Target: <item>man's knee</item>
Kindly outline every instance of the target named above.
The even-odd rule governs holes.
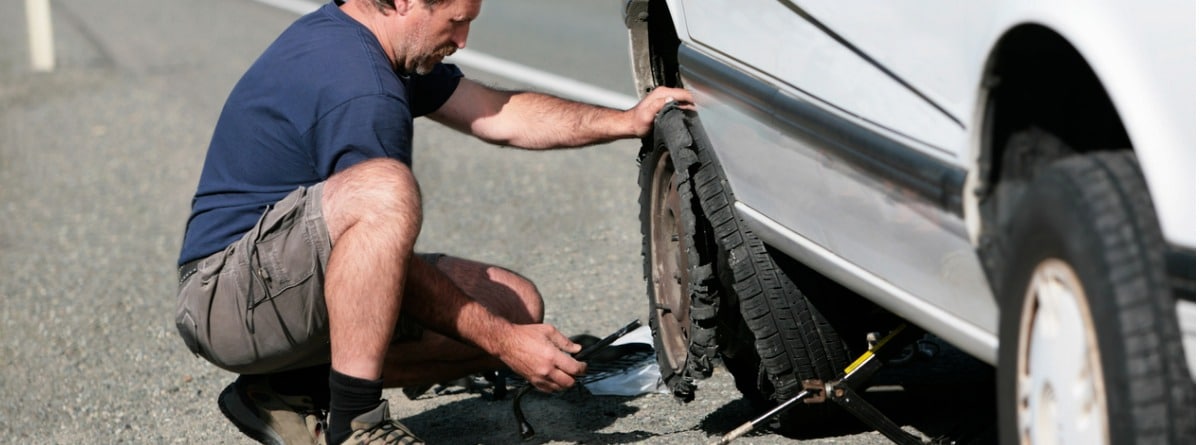
[[[528,279],[513,271],[497,266],[451,256],[441,256],[434,266],[448,277],[468,295],[487,306],[491,310],[516,324],[542,323],[544,313],[543,300],[535,284]]]
[[[521,275],[511,270],[496,266],[488,268],[488,274],[491,280],[508,288],[517,295],[521,308],[512,315],[511,321],[518,323],[541,323],[544,318],[544,303],[540,292],[532,281]]]
[[[334,243],[346,228],[364,221],[384,224],[392,227],[411,230],[414,237],[421,224],[421,201],[419,187],[416,180],[408,166],[396,160],[382,158],[363,161],[336,174],[325,182],[322,199],[322,209]]]

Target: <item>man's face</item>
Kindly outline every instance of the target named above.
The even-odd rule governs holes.
[[[428,74],[435,65],[457,50],[466,46],[470,22],[479,16],[482,0],[447,0],[433,7],[426,6],[423,0],[408,0],[415,3],[411,9],[412,19],[402,42],[398,42],[396,47],[405,49],[402,66],[405,72],[421,74]]]

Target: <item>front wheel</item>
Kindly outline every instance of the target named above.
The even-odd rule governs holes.
[[[660,127],[655,129],[652,147],[642,153],[639,179],[643,241],[644,272],[650,306],[649,323],[654,333],[655,347],[663,380],[676,397],[689,402],[694,397],[695,381],[710,376],[717,345],[715,321],[717,302],[720,298],[715,276],[710,229],[698,214],[699,208],[687,168],[694,160],[690,152],[676,150],[677,155],[686,157],[677,161],[668,145],[686,145],[687,136],[676,129],[668,130]]]
[[[668,108],[657,118],[652,143],[641,152],[641,218],[643,226],[643,251],[650,304],[650,318],[664,381],[680,399],[691,400],[695,380],[711,375],[713,359],[719,354],[733,376],[738,389],[762,410],[799,393],[805,379],[834,380],[852,358],[840,335],[772,257],[767,246],[740,222],[718,163],[697,119],[676,108]],[[809,433],[829,426],[829,420],[841,418],[829,405],[807,405],[791,410],[781,423]]]
[[[1099,444],[1153,443],[1195,443],[1195,385],[1186,367],[1173,298],[1166,279],[1165,248],[1147,190],[1132,151],[1076,155],[1060,159],[1040,169],[1031,180],[1008,222],[1000,227],[998,243],[1004,247],[1004,271],[997,286],[1001,315],[1001,340],[997,388],[1002,443],[1010,444],[1077,443]]]

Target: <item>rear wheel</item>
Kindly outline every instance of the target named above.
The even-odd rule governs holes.
[[[993,261],[1001,314],[1001,344],[998,368],[997,394],[1003,443],[1195,443],[1195,386],[1186,367],[1174,302],[1166,277],[1165,248],[1147,190],[1132,151],[1067,156],[1040,168],[1015,200],[1010,219],[999,223]],[[1032,144],[1060,144],[1047,134],[1035,135]]]

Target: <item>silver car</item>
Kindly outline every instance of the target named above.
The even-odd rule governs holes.
[[[668,109],[640,153],[645,266],[653,325],[664,378],[685,399],[718,360],[727,366],[744,395],[765,407],[799,394],[806,380],[835,381],[867,346],[863,339],[903,319],[995,368],[999,433],[1003,443],[1195,443],[1195,2],[1177,0],[1064,2],[1026,0],[885,2],[854,0],[626,0],[635,83],[641,93],[660,85],[689,87],[697,96],[696,112]],[[805,407],[784,420],[819,426],[829,410]]]

